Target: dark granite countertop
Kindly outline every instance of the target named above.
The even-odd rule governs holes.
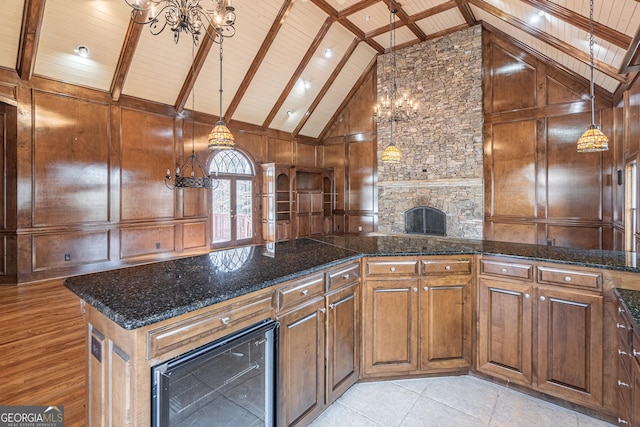
[[[622,302],[625,307],[626,311],[630,314],[632,318],[635,322],[634,329],[640,332],[640,290],[635,290],[616,288],[615,291],[619,298]]]
[[[73,277],[65,280],[65,286],[125,329],[134,329],[167,319],[308,274],[362,256],[480,254],[497,255],[624,271],[640,272],[638,254],[612,251],[587,250],[498,242],[404,235],[359,235],[355,236],[329,236],[276,243],[270,247],[265,245],[210,252],[204,255],[159,262]]]

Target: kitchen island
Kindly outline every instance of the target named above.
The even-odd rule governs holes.
[[[357,379],[476,371],[572,402],[610,417],[617,409],[615,382],[617,368],[610,363],[616,343],[611,314],[624,291],[616,293],[615,288],[637,289],[638,255],[620,252],[576,249],[520,244],[400,235],[372,236],[326,236],[211,252],[207,254],[69,278],[64,284],[86,302],[90,342],[89,367],[89,418],[92,426],[115,420],[122,425],[145,425],[149,423],[149,367],[264,319],[277,319],[286,327],[281,335],[282,352],[291,353],[281,360],[279,426],[309,422]],[[563,354],[571,344],[550,335],[540,342],[545,330],[532,328],[546,316],[553,321],[560,316],[567,325],[581,325],[588,320],[587,330],[577,332],[579,347],[590,351],[575,365],[588,364],[590,371],[569,388],[554,376],[566,369],[549,366],[549,379],[534,370],[533,358],[539,363],[557,363],[553,357],[548,360],[539,353]],[[485,333],[500,330],[486,313],[505,314],[523,311],[530,314],[523,331],[515,331],[531,346],[514,357],[527,365],[504,369],[512,355],[498,355]],[[376,361],[375,356],[396,355],[376,350],[372,342],[388,335],[404,338],[401,333],[389,334],[372,313],[384,307],[410,320],[406,338],[409,351],[404,362]],[[460,319],[450,318],[445,327],[457,330],[441,332],[420,320],[429,308],[431,316],[450,317],[449,312],[459,311]],[[301,347],[318,355],[312,369],[301,369],[292,358]],[[428,327],[442,355],[428,360],[428,342],[418,342],[425,332]],[[332,352],[342,365],[343,378],[331,384],[329,369]],[[313,329],[297,334],[293,332],[303,319],[315,319]],[[455,336],[461,343],[450,357],[442,352],[457,346],[438,341]],[[352,343],[329,345],[336,336],[350,338]],[[298,371],[315,372],[303,381],[295,378]],[[401,294],[411,306],[395,308]],[[349,325],[348,330],[330,332],[337,325]],[[347,356],[335,353],[336,347],[349,349]],[[335,319],[336,307],[346,310]],[[128,392],[113,394],[123,386]],[[539,338],[533,345],[531,336]],[[294,389],[299,382],[304,388]]]

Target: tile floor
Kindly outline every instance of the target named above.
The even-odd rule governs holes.
[[[358,383],[352,387],[312,423],[312,427],[332,427],[339,426],[358,427],[362,426],[371,427],[447,426],[466,427],[488,426],[495,427],[610,427],[611,424],[526,395],[517,391],[471,376],[429,378]]]

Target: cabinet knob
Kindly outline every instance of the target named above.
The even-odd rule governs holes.
[[[544,296],[540,296],[540,301],[545,301],[546,299],[546,297]]]
[[[501,271],[503,273],[507,273],[508,269],[506,268],[501,268],[500,272]]]
[[[564,279],[565,282],[571,282],[572,278],[571,276],[565,276]]]
[[[301,295],[305,296],[308,295],[308,289],[305,289],[300,292],[301,294]]]
[[[329,309],[334,309],[334,308],[336,305],[332,303],[328,305]]]
[[[618,354],[621,355],[627,355],[627,352],[623,351],[625,350],[618,349]]]
[[[324,314],[325,312],[326,314],[326,309],[324,308],[320,308],[319,311]]]
[[[634,357],[638,357],[640,356],[640,352],[639,352],[634,349],[632,350],[633,354]]]
[[[622,307],[618,307],[618,313],[625,313],[625,311]]]
[[[616,323],[616,327],[619,329],[627,329],[627,327],[626,326],[619,323]]]
[[[530,299],[531,296],[529,295],[531,294],[525,293],[524,296],[525,299]]]
[[[445,270],[449,271],[450,269],[451,271],[451,266],[450,265],[446,265],[445,268]]]
[[[425,291],[429,291],[429,287],[428,286],[424,286],[426,287],[423,287],[424,292]]]
[[[415,286],[413,289],[414,292],[417,292],[418,290],[417,286],[416,288]]]
[[[394,267],[390,267],[390,271],[393,272],[397,271],[396,270],[396,268]]]
[[[342,278],[346,280],[350,278],[348,277],[350,277],[348,273],[347,274],[343,274],[342,277]]]
[[[625,420],[618,417],[618,419],[617,420],[619,424],[627,424],[628,426],[629,422]]]
[[[221,323],[225,325],[228,325],[230,320],[230,318],[228,317],[225,317],[221,318]]]
[[[619,386],[623,387],[630,388],[629,384],[626,383],[620,380],[617,381],[617,382]]]

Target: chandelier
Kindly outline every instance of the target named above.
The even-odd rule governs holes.
[[[378,123],[389,123],[390,129],[390,143],[385,149],[382,154],[382,163],[395,164],[400,163],[402,155],[399,149],[395,146],[394,139],[394,125],[401,121],[406,121],[418,116],[418,103],[413,100],[407,91],[403,96],[398,97],[397,84],[397,73],[395,43],[395,16],[398,10],[393,5],[393,0],[389,0],[389,9],[390,43],[391,63],[390,82],[385,95],[380,102],[378,102],[374,109],[374,116]]]
[[[131,18],[135,23],[149,25],[150,32],[154,35],[161,34],[167,26],[174,34],[174,42],[178,43],[180,35],[184,31],[192,36],[194,44],[198,45],[202,31],[214,42],[219,43],[226,37],[232,37],[235,33],[235,9],[231,5],[231,0],[124,0],[132,8]]]
[[[170,189],[181,188],[201,188],[212,189],[217,187],[219,182],[215,179],[215,185],[210,176],[205,171],[203,164],[198,158],[195,152],[195,89],[192,89],[192,136],[192,147],[191,154],[183,164],[182,166],[176,168],[175,177],[172,178],[170,169],[167,169],[165,180],[165,186]],[[193,64],[195,44],[192,47],[192,65],[191,70],[193,73],[194,64]]]
[[[591,122],[591,124],[587,130],[582,134],[577,143],[577,152],[589,152],[604,151],[608,150],[608,139],[595,123],[595,111],[594,76],[594,49],[593,0],[590,0],[590,35],[589,39],[590,55],[590,70],[591,74],[590,79]]]
[[[219,119],[209,135],[208,143],[208,147],[210,150],[233,149],[234,145],[234,137],[226,125],[223,119],[222,106],[222,99],[223,90],[222,86],[223,56],[223,45],[221,39],[219,46],[219,58],[220,68],[219,79],[220,77],[219,86]]]

